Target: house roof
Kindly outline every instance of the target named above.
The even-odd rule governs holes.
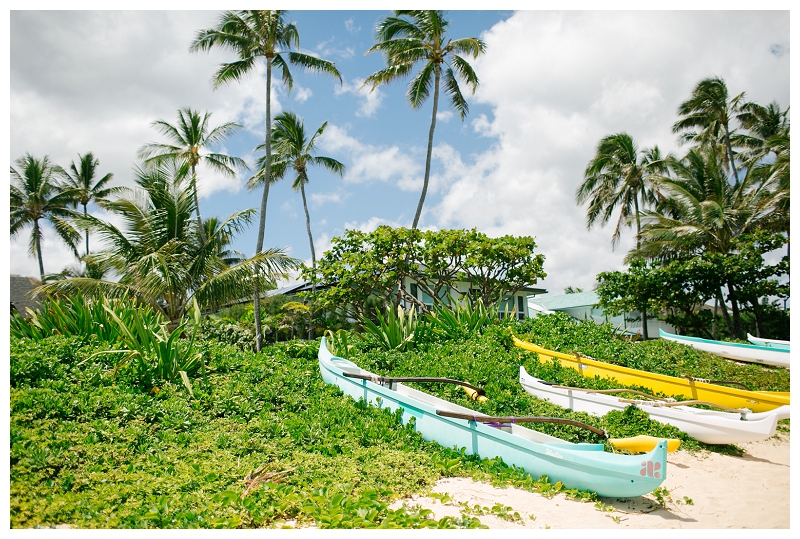
[[[301,282],[281,288],[272,290],[265,293],[264,297],[270,297],[280,295],[289,295],[296,294],[300,292],[311,291],[312,287],[310,282]],[[530,295],[546,294],[547,290],[539,288],[527,287],[522,287],[518,292],[526,292]],[[317,290],[328,288],[333,285],[327,284],[317,284]]]
[[[38,279],[32,277],[28,277],[17,275],[10,275],[10,300],[20,314],[25,316],[28,308],[32,310],[36,310],[40,304],[39,300],[29,294],[31,291],[42,284]]]
[[[597,304],[599,299],[595,291],[584,292],[554,296],[537,297],[531,301],[549,310],[560,310],[579,307],[591,307]]]

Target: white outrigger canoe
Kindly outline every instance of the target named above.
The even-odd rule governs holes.
[[[532,376],[521,365],[520,370],[520,382],[526,392],[538,398],[545,399],[559,406],[596,415],[603,415],[613,410],[622,410],[631,404],[649,414],[652,419],[667,424],[673,425],[697,440],[709,444],[734,444],[762,440],[774,436],[778,420],[790,418],[790,407],[785,405],[767,412],[753,413],[747,409],[720,411],[695,408],[670,399],[660,401],[627,399],[615,397],[609,394],[619,392],[638,393],[630,389],[610,390],[591,390],[554,385]]]
[[[660,329],[660,337],[664,339],[693,347],[697,349],[735,360],[789,368],[790,358],[789,349],[719,341],[705,339],[668,333]]]
[[[755,345],[761,346],[765,346],[771,348],[777,348],[789,350],[790,348],[790,341],[771,339],[761,338],[753,336],[747,332],[747,337],[749,342]]]
[[[568,488],[592,491],[603,497],[633,497],[649,493],[661,485],[666,478],[668,440],[658,438],[653,449],[641,455],[628,455],[604,451],[604,444],[572,443],[526,428],[514,422],[514,418],[493,418],[364,370],[352,362],[332,355],[323,337],[318,354],[320,371],[324,381],[337,386],[346,394],[355,399],[363,399],[375,406],[393,411],[402,410],[401,420],[404,424],[413,420],[415,429],[427,440],[485,458],[501,457],[506,464],[520,467],[535,478],[546,475],[555,483],[559,481]],[[516,418],[517,422],[553,418]]]

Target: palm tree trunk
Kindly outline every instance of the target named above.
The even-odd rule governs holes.
[[[646,304],[643,309],[639,312],[641,312],[643,337],[644,340],[648,340],[649,338],[648,330],[647,325],[647,319],[648,321],[646,310]]]
[[[718,336],[717,321],[717,312],[719,301],[717,297],[715,297],[714,310],[712,314],[712,339],[719,340]]]
[[[725,137],[726,147],[728,154],[731,168],[734,174],[735,180],[738,185],[739,181],[738,174],[735,164],[730,141],[730,137],[727,123],[723,124],[725,132]]]
[[[727,310],[727,307],[722,297],[722,292],[721,287],[716,293],[720,306],[722,310],[723,318],[725,322],[728,329],[730,335],[734,336],[734,330],[733,325],[731,321],[730,316]]]
[[[197,220],[201,242],[204,245],[206,242],[206,238],[201,216],[200,211],[199,199],[197,191],[196,176],[196,169],[195,165],[192,165],[192,182],[191,182],[193,193],[194,200],[196,207]],[[88,252],[88,246],[87,249]]]
[[[271,160],[270,129],[271,131],[271,104],[270,100],[271,78],[271,71],[272,63],[270,57],[266,57],[266,120],[264,175],[264,189],[261,202],[259,228],[257,240],[256,255],[262,251],[264,239],[266,211],[270,184]],[[256,336],[256,351],[260,352],[262,348],[260,296],[260,292],[258,283],[256,283],[254,295],[254,317]]]
[[[742,324],[738,300],[738,295],[732,281],[728,281],[727,286],[728,286],[729,298],[731,302],[732,317],[734,333],[733,336],[738,339],[744,339],[744,332]]]
[[[40,279],[43,284],[44,281],[44,272],[42,255],[41,244],[41,232],[38,223],[38,219],[34,221],[33,228],[33,234],[38,261],[40,273]]]
[[[440,71],[440,67],[437,63],[435,70],[435,79],[433,105],[432,116],[427,149],[426,164],[423,188],[411,229],[417,229],[418,224],[428,188],[432,153],[432,145],[436,121],[436,117],[438,106],[439,91]]]
[[[85,230],[85,246],[86,248],[85,255],[89,255],[89,232],[88,228],[86,229]],[[83,204],[84,212],[84,216],[85,218],[88,214],[87,209],[87,204]]]
[[[635,216],[636,222],[636,233],[637,231],[636,240],[636,245],[637,251],[640,247],[640,234],[641,230],[639,210],[638,195],[634,197]]]
[[[310,219],[303,182],[301,182],[300,187],[306,218],[306,223],[309,240],[312,259],[312,273],[311,277],[312,285],[312,294],[311,301],[309,305],[309,315],[310,319],[308,336],[309,340],[314,338],[313,322],[314,310],[313,304],[315,297],[316,289],[315,285],[316,279],[315,270],[316,266],[315,259],[315,252],[312,235],[310,224]]]

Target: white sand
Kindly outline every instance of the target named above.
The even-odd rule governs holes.
[[[745,453],[741,458],[706,452],[691,454],[681,451],[668,455],[667,478],[662,485],[670,494],[662,507],[652,494],[630,499],[600,498],[606,508],[613,507],[613,512],[599,510],[595,504],[566,499],[563,494],[548,498],[538,494],[512,488],[498,488],[466,478],[451,478],[440,480],[432,490],[438,493],[447,493],[454,500],[443,505],[436,499],[419,497],[403,500],[406,505],[418,504],[433,511],[437,519],[448,515],[456,517],[461,515],[461,502],[490,508],[499,503],[510,507],[522,517],[524,524],[489,515],[476,515],[482,523],[493,529],[521,530],[546,528],[559,529],[700,529],[730,528],[739,529],[790,529],[790,446],[788,433],[764,441],[740,444]]]

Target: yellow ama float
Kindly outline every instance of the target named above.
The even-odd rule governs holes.
[[[585,377],[592,378],[596,376],[616,379],[619,383],[630,386],[639,386],[670,396],[682,396],[688,399],[705,401],[731,408],[746,408],[755,412],[765,412],[790,403],[790,392],[751,391],[717,385],[696,379],[675,377],[628,368],[607,363],[586,356],[570,355],[545,349],[534,344],[513,337],[514,344],[518,347],[538,354],[540,362],[547,362],[553,359],[558,360],[562,366],[575,369]]]

